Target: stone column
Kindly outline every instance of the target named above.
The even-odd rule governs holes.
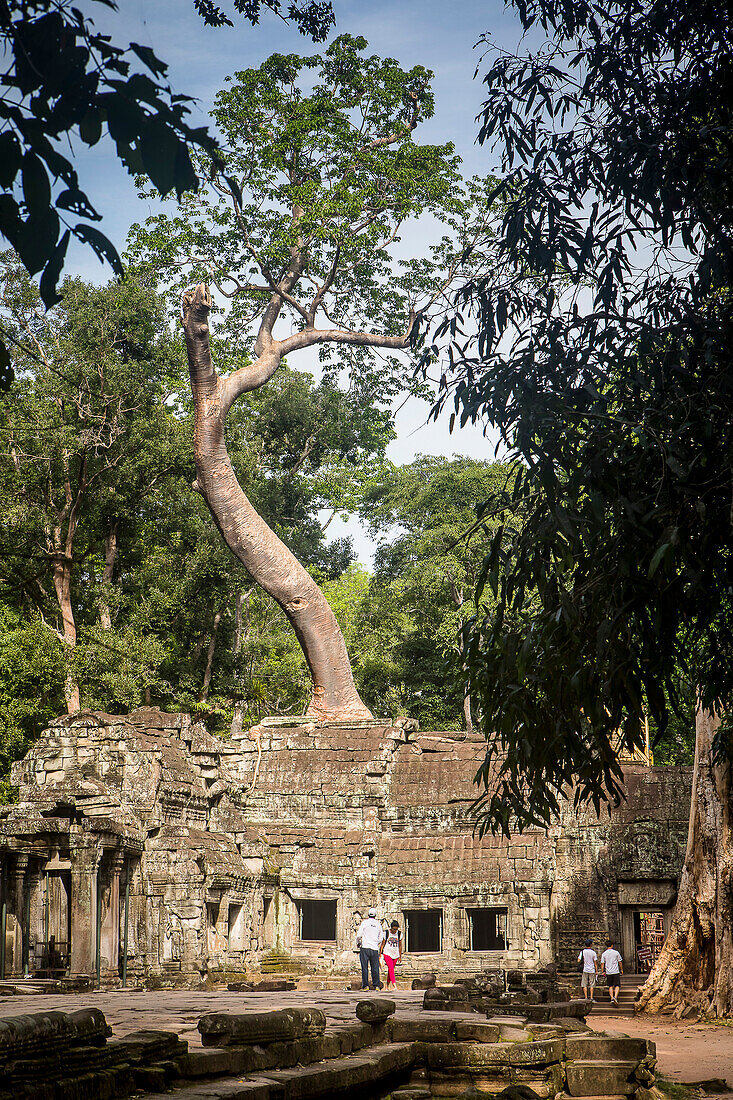
[[[28,944],[26,951],[30,963],[34,963],[38,966],[43,965],[43,949],[36,951],[36,944],[42,944],[45,938],[44,931],[45,899],[45,875],[39,864],[35,863],[26,876],[24,905],[28,918],[25,932],[28,938]]]
[[[103,972],[107,970],[107,976],[116,978],[118,974],[120,943],[120,877],[124,862],[124,853],[116,851],[111,855],[108,872],[108,885],[104,892],[100,945]]]
[[[96,904],[98,865],[101,854],[96,848],[84,848],[75,846],[72,855],[70,908],[71,912],[71,954],[70,971],[72,976],[94,976],[96,971]]]
[[[24,971],[24,946],[27,946],[27,933],[25,918],[25,892],[24,885],[28,864],[28,855],[17,855],[13,872],[13,903],[15,922],[15,933],[13,943],[12,966],[11,973],[15,976],[21,976]]]

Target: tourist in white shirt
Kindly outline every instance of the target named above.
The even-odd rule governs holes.
[[[618,998],[620,987],[620,976],[623,971],[623,963],[621,954],[613,948],[613,940],[607,940],[606,948],[601,957],[601,963],[602,973],[606,976],[609,989],[610,1000],[614,1003],[618,1003]]]
[[[578,957],[578,962],[582,962],[583,966],[582,970],[581,987],[585,992],[585,999],[594,1000],[593,995],[593,991],[597,976],[598,968],[598,957],[592,946],[592,939],[587,939],[585,943],[585,947],[580,953]]]
[[[380,978],[380,948],[385,935],[381,924],[376,918],[376,909],[372,907],[368,912],[368,918],[362,921],[357,931],[356,938],[356,944],[359,949],[362,974],[362,990],[367,990],[369,986],[369,972],[371,968],[372,984],[375,990],[383,988]]]

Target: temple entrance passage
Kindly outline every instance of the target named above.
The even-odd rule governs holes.
[[[657,957],[669,930],[677,894],[677,884],[675,879],[638,879],[618,881],[618,893],[621,939],[620,950],[624,959],[624,965],[627,972],[648,973]]]
[[[405,951],[415,953],[436,953],[442,951],[443,917],[443,909],[426,909],[424,910],[403,910],[405,929]]]
[[[507,924],[508,912],[507,908],[477,908],[467,910],[470,928],[470,950],[475,951],[495,951],[506,950],[508,945],[507,938]]]
[[[56,977],[67,973],[70,965],[71,913],[70,903],[71,893],[71,873],[66,870],[45,871],[43,886],[43,941],[36,942],[33,968],[38,976],[47,977]]]
[[[317,900],[303,899],[296,902],[298,911],[299,939],[306,940],[327,941],[332,942],[336,940],[336,900]]]
[[[661,950],[665,937],[665,923],[664,914],[660,909],[650,911],[638,911],[633,914],[635,943],[636,944],[635,955],[638,973],[649,973]]]

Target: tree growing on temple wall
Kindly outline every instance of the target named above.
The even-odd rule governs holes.
[[[465,650],[473,696],[490,740],[483,778],[498,763],[500,781],[484,794],[485,825],[511,828],[552,816],[560,793],[574,787],[578,800],[614,801],[622,794],[617,738],[628,748],[642,745],[647,715],[663,731],[681,679],[697,685],[697,748],[688,850],[671,934],[643,990],[640,1005],[653,1011],[671,1003],[723,1014],[733,1012],[733,863],[731,758],[733,527],[731,519],[733,348],[733,209],[731,147],[733,96],[733,25],[730,6],[710,0],[691,7],[679,1],[515,0],[523,28],[548,40],[517,56],[494,50],[487,65],[481,140],[501,149],[507,198],[490,273],[466,286],[458,309],[478,327],[477,346],[455,350],[455,371],[446,383],[462,419],[486,417],[524,468],[505,504],[507,515],[525,514],[518,532],[500,531],[486,560],[483,580],[498,596],[497,615],[476,614]]]
[[[479,264],[488,226],[486,195],[491,183],[462,185],[452,146],[419,145],[412,134],[433,113],[430,73],[418,66],[406,72],[393,60],[366,56],[366,40],[343,35],[321,57],[273,56],[258,69],[237,73],[233,84],[218,95],[214,116],[227,148],[223,171],[216,163],[198,162],[207,186],[173,215],[160,214],[132,232],[129,257],[154,269],[180,299],[195,407],[196,482],[225,541],[255,579],[281,605],[303,647],[314,682],[308,714],[322,718],[358,718],[370,715],[356,691],[341,631],[318,585],[256,513],[238,483],[226,450],[225,427],[228,412],[238,398],[264,385],[288,358],[305,349],[318,348],[323,369],[334,378],[346,373],[352,389],[377,392],[386,403],[404,385],[405,365],[388,355],[375,366],[373,352],[403,352],[417,342],[427,314],[445,305],[448,288],[464,273],[466,255]],[[209,324],[212,301],[209,284],[232,303],[218,332],[252,333],[252,362],[220,377],[211,357]],[[406,221],[422,214],[444,223],[445,233],[427,255],[396,264],[394,250]]]
[[[149,283],[124,282],[97,289],[71,279],[64,284],[61,305],[44,312],[37,289],[11,254],[3,259],[0,304],[18,375],[9,392],[0,396],[0,617],[3,626],[0,647],[0,773],[30,745],[44,723],[64,709],[90,708],[122,713],[145,702],[204,714],[216,731],[228,728],[234,714],[254,722],[263,713],[297,712],[307,702],[307,676],[282,614],[258,598],[250,577],[219,542],[201,498],[192,491],[192,409],[180,338],[171,334],[162,305]],[[347,393],[284,367],[268,387],[239,402],[229,419],[229,448],[237,475],[269,523],[320,579],[335,585],[354,558],[348,539],[326,540],[330,517],[355,510],[364,483],[380,465],[393,434],[391,415],[364,394]],[[230,363],[247,361],[230,341],[225,349]]]

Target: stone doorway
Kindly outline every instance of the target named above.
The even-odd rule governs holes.
[[[636,971],[640,973],[649,973],[660,952],[666,936],[665,927],[665,912],[658,910],[638,910],[633,913]]]
[[[621,949],[626,973],[648,973],[655,960],[668,933],[676,899],[676,882],[672,880],[638,880],[634,881],[620,881],[618,885],[618,896],[621,931]]]
[[[40,937],[34,942],[29,961],[29,971],[39,977],[53,978],[68,974],[70,963],[71,920],[71,896],[72,886],[70,869],[47,869],[42,874],[40,884],[41,890]]]

